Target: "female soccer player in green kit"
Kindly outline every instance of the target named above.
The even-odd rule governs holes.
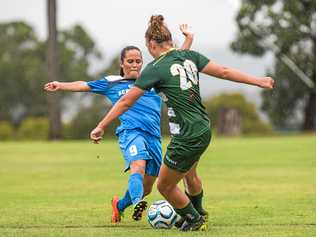
[[[206,230],[207,224],[204,217],[206,213],[202,207],[202,200],[203,192],[201,180],[197,173],[199,159],[208,146],[211,138],[210,123],[201,100],[199,88],[199,72],[227,80],[253,85],[269,89],[273,88],[274,80],[269,77],[258,77],[246,74],[235,69],[222,66],[211,61],[200,53],[189,50],[177,50],[173,48],[172,37],[170,32],[164,22],[163,16],[157,15],[151,17],[145,36],[147,49],[155,59],[148,64],[136,81],[135,85],[126,95],[122,97],[91,133],[90,138],[96,142],[101,140],[105,129],[113,120],[130,108],[136,100],[153,87],[167,105],[171,137],[158,178],[157,187],[160,193],[172,204],[176,211],[184,221],[179,230],[188,231]],[[184,179],[186,194],[176,185]]]

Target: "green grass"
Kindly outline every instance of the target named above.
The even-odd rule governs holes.
[[[297,237],[316,237],[316,135],[303,136],[221,139],[215,138],[208,150],[202,158],[199,169],[203,181],[205,196],[205,207],[210,212],[209,231],[204,233],[182,233],[176,230],[153,230],[145,219],[136,223],[130,219],[130,210],[126,211],[122,225],[110,225],[110,199],[114,194],[123,195],[126,186],[128,175],[121,172],[124,164],[116,141],[106,141],[99,145],[92,144],[88,141],[72,142],[0,142],[0,236],[118,236],[154,236],[221,236]],[[149,202],[162,198],[155,189],[148,198]]]

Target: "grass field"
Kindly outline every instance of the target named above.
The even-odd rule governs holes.
[[[152,237],[159,236],[230,236],[246,237],[250,236],[271,237],[316,237],[316,135],[311,135],[300,136],[223,139],[215,138],[202,160],[199,169],[202,178],[204,182],[205,206],[210,213],[209,230],[204,233],[182,233],[176,230],[152,230],[146,219],[136,223],[131,220],[129,209],[125,214],[124,223],[120,225],[110,225],[110,199],[115,194],[122,195],[127,183],[127,174],[122,174],[123,162],[116,141],[106,141],[99,145],[91,144],[88,140],[77,142],[40,142],[0,143],[0,236],[107,236],[148,236]],[[148,199],[149,203],[162,198],[155,189]]]

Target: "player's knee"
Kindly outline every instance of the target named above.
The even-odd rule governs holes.
[[[142,175],[146,174],[145,173],[145,164],[142,163],[144,162],[132,162],[130,166],[131,172],[132,173],[140,173]]]
[[[158,179],[157,186],[157,188],[159,192],[163,195],[168,194],[173,188],[174,187],[169,184],[161,182],[160,183]]]

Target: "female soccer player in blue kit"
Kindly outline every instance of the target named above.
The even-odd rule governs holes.
[[[122,214],[127,206],[134,205],[134,209],[132,217],[135,220],[140,220],[143,212],[147,206],[147,202],[143,200],[143,197],[149,194],[158,175],[161,163],[162,157],[160,137],[160,120],[161,100],[154,90],[150,90],[141,97],[128,112],[119,117],[121,124],[116,130],[116,134],[119,139],[119,144],[125,160],[125,171],[130,170],[130,174],[128,182],[128,187],[124,197],[120,199],[115,195],[112,200],[112,223],[120,223]],[[103,95],[107,98],[114,104],[133,87],[135,80],[139,75],[143,62],[141,51],[136,46],[128,46],[121,51],[120,76],[106,76],[99,80],[86,82],[85,81],[65,82],[60,82],[56,81],[48,83],[43,87],[47,91],[56,91],[61,90],[68,91],[91,92]],[[186,37],[181,49],[190,49],[193,39],[193,35],[188,29],[187,25],[183,24],[179,28]]]

